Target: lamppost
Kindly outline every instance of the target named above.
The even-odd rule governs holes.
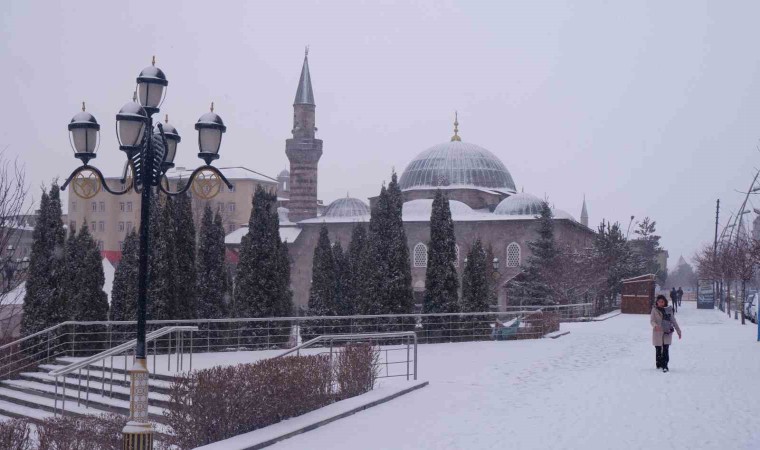
[[[492,261],[492,266],[493,270],[492,275],[493,297],[495,301],[495,306],[498,311],[499,304],[499,300],[498,296],[499,290],[498,282],[501,275],[499,271],[500,263],[499,259],[495,256]]]
[[[74,116],[68,126],[74,156],[82,161],[83,165],[73,171],[61,188],[64,191],[71,182],[74,191],[82,198],[93,198],[102,188],[110,194],[123,195],[133,189],[141,195],[139,246],[137,325],[135,357],[130,373],[131,383],[129,420],[123,431],[125,450],[144,450],[153,448],[153,430],[148,418],[148,372],[146,354],[146,318],[148,283],[148,262],[150,239],[150,218],[151,202],[154,188],[168,195],[184,195],[198,177],[202,188],[193,187],[193,193],[202,198],[214,197],[222,181],[231,189],[232,184],[210,163],[217,159],[222,137],[226,128],[221,118],[212,110],[202,115],[194,126],[198,133],[199,157],[206,163],[193,171],[186,185],[177,192],[171,192],[165,172],[172,167],[180,137],[176,129],[172,125],[158,123],[154,129],[153,119],[164,99],[168,82],[164,72],[155,66],[155,56],[152,63],[139,74],[133,101],[124,105],[116,116],[116,130],[120,150],[124,152],[127,160],[123,179],[124,190],[114,190],[109,187],[101,172],[88,162],[95,158],[100,141],[99,136],[100,126],[93,115],[86,112],[84,102],[81,111]],[[131,180],[126,180],[127,168],[132,170]]]

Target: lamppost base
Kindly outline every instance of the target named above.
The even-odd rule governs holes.
[[[131,380],[130,399],[130,419],[122,431],[123,435],[123,450],[153,450],[153,429],[151,424],[148,420],[148,388],[149,372],[147,368],[147,360],[144,358],[136,358],[129,372]]]

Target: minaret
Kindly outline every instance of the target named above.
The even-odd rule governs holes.
[[[588,215],[585,197],[585,194],[584,196],[581,214],[580,216],[581,224],[587,227],[588,227]]]
[[[286,154],[290,162],[290,181],[289,220],[294,222],[317,217],[317,191],[318,163],[322,153],[322,140],[315,139],[315,104],[308,63],[308,46],[305,52],[303,65],[294,103],[293,127],[292,132],[293,138],[286,140]]]

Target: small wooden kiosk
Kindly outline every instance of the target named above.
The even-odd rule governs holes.
[[[649,274],[623,280],[621,307],[621,312],[629,314],[649,314],[654,303],[656,279],[654,274]]]

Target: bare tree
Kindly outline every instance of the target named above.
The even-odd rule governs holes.
[[[747,283],[751,281],[754,276],[756,269],[756,262],[753,251],[755,247],[749,238],[738,238],[733,244],[733,255],[731,262],[736,279],[741,282],[741,300],[737,304],[741,310],[741,323],[745,325],[745,312],[746,290]]]
[[[25,255],[19,245],[26,234],[30,236],[32,225],[28,220],[28,214],[32,207],[27,203],[29,187],[26,182],[24,165],[17,160],[8,158],[4,148],[0,153],[0,282],[0,341],[9,338],[19,317],[23,300],[23,292],[15,289],[25,276]]]

